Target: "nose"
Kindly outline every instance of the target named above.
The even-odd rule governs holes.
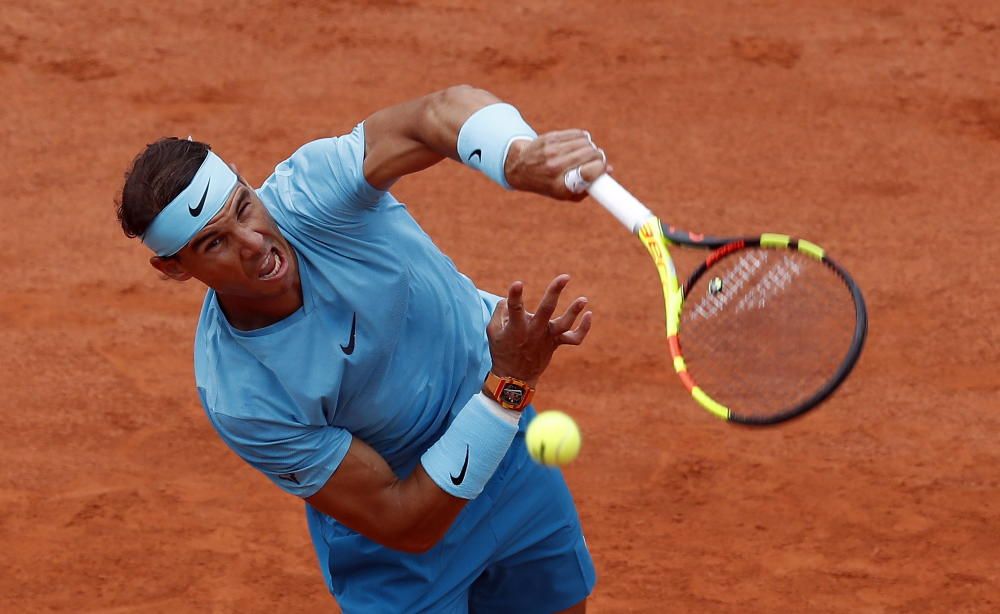
[[[240,247],[242,258],[250,258],[259,257],[265,250],[265,241],[262,234],[250,228],[244,226],[239,228],[235,235]]]

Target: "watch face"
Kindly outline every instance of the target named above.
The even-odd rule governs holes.
[[[524,397],[524,389],[520,386],[510,383],[506,383],[500,394],[501,400],[503,404],[515,407],[520,406]]]

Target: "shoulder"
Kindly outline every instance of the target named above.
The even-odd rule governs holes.
[[[264,183],[258,192],[265,201],[276,202],[298,213],[321,217],[325,214],[363,211],[377,206],[386,193],[371,186],[364,177],[363,168],[365,153],[364,123],[357,125],[352,132],[340,136],[316,139],[301,146],[291,156],[276,165],[273,173]]]

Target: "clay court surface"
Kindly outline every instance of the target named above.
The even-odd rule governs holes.
[[[143,247],[121,236],[112,203],[131,157],[158,136],[194,134],[257,183],[304,141],[345,132],[375,109],[456,83],[477,84],[516,104],[538,130],[587,127],[609,154],[618,178],[670,222],[717,234],[770,230],[805,236],[823,245],[856,275],[872,311],[869,344],[857,371],[828,406],[779,430],[749,431],[723,424],[693,405],[669,369],[656,273],[639,244],[596,204],[567,205],[502,190],[452,161],[400,182],[395,191],[435,240],[480,287],[495,291],[523,278],[532,301],[557,272],[573,274],[572,289],[591,298],[596,326],[583,348],[559,353],[536,398],[540,409],[561,408],[576,416],[585,434],[584,452],[567,471],[600,575],[591,612],[994,612],[1000,609],[1000,401],[997,248],[1000,187],[1000,21],[987,2],[516,2],[491,5],[461,1],[281,2],[183,2],[167,9],[142,3],[5,0],[0,11],[0,119],[4,281],[0,294],[3,401],[0,440],[0,609],[4,612],[311,612],[335,610],[314,561],[300,502],[282,493],[225,448],[202,413],[193,384],[192,341],[203,288],[159,280]]]

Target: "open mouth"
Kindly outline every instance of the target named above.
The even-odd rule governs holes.
[[[287,269],[287,262],[273,246],[270,252],[262,264],[259,271],[258,278],[263,281],[269,281],[279,278]]]

